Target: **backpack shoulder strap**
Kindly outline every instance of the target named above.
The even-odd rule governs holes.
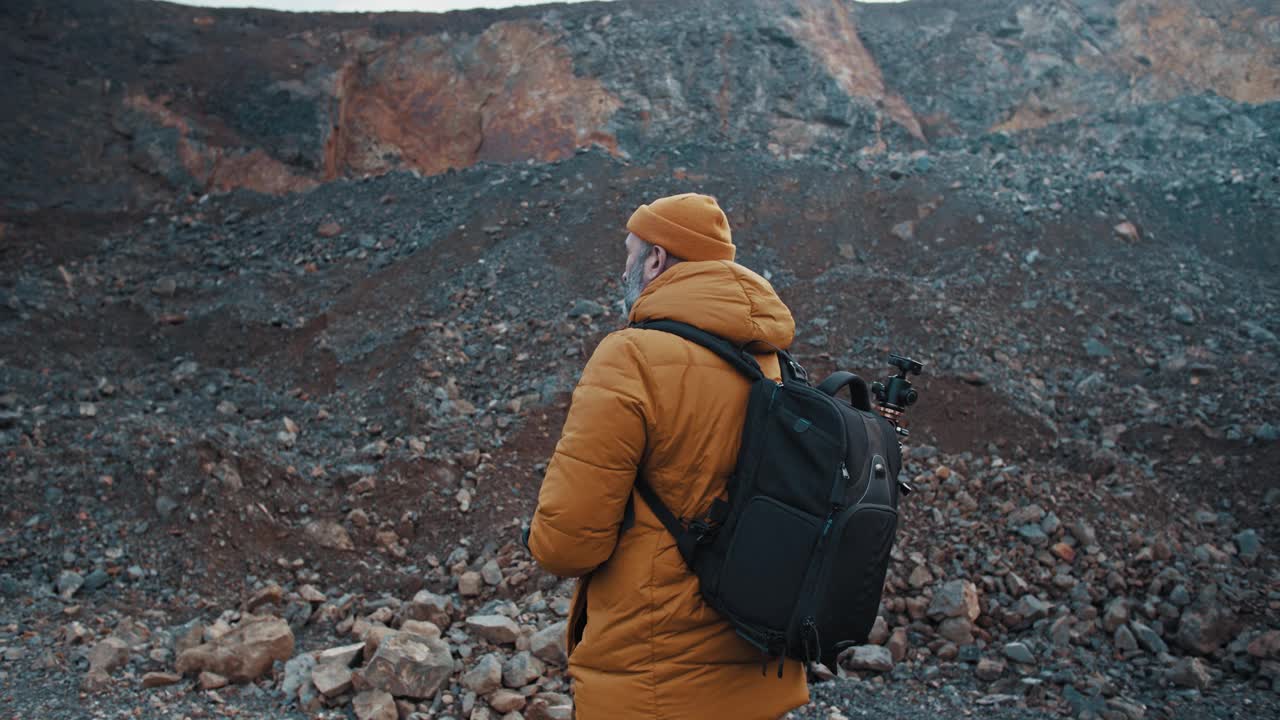
[[[715,353],[744,375],[753,380],[759,380],[765,377],[757,361],[748,353],[737,348],[726,340],[689,324],[670,320],[653,320],[633,324],[631,327],[642,329],[657,330],[676,335],[708,349]]]
[[[694,557],[698,546],[708,541],[728,513],[728,504],[718,500],[714,501],[708,517],[704,519],[696,519],[686,528],[661,499],[649,483],[642,477],[637,477],[635,484],[636,490],[670,534],[674,537],[678,551],[690,569],[694,569]],[[668,320],[654,320],[632,324],[635,328],[661,331],[676,335],[708,349],[715,353],[744,375],[755,382],[766,378],[754,357],[723,339],[689,324]]]
[[[643,477],[636,477],[635,488],[654,514],[676,541],[676,547],[688,567],[692,570],[694,566],[694,558],[697,547],[706,540],[712,528],[705,521],[695,520],[687,529],[658,496],[652,487]]]

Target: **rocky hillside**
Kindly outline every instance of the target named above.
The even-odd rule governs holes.
[[[870,642],[835,668],[811,668],[813,703],[793,717],[1261,717],[1280,714],[1280,520],[1280,273],[1280,12],[1264,1],[915,0],[895,6],[826,1],[637,0],[432,15],[313,15],[205,10],[159,3],[15,0],[0,8],[6,83],[0,84],[0,484],[0,716],[567,718],[573,703],[558,639],[571,585],[541,573],[517,544],[582,364],[603,335],[623,323],[617,302],[623,222],[638,202],[687,189],[715,194],[729,214],[741,262],[768,276],[798,317],[797,354],[815,375],[841,367],[879,378],[890,350],[926,361],[906,469],[922,491],[907,498],[881,616]]]

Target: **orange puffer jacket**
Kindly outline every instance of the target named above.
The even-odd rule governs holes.
[[[677,517],[701,517],[724,488],[736,462],[750,382],[711,351],[665,332],[629,328],[607,335],[592,355],[575,390],[564,429],[546,473],[530,530],[529,547],[536,560],[553,574],[579,577],[568,628],[569,664],[579,720],[771,720],[809,701],[805,670],[799,661],[787,660],[780,680],[774,663],[762,673],[762,656],[704,601],[671,536],[633,488],[638,474],[645,478]],[[755,340],[786,350],[795,333],[792,315],[765,279],[730,260],[678,263],[653,280],[634,305],[629,320],[672,319],[692,324],[740,345]],[[757,356],[767,375],[779,378],[778,356],[769,350]],[[627,500],[634,502],[634,525],[621,531]]]

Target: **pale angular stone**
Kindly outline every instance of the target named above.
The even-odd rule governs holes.
[[[489,705],[495,710],[500,713],[506,713],[519,710],[523,708],[527,702],[525,697],[520,693],[513,690],[505,689],[499,689],[489,696],[488,701]]]
[[[426,590],[418,592],[406,606],[403,611],[404,618],[431,622],[441,629],[447,629],[451,621],[452,601],[447,597],[437,595]]]
[[[326,697],[334,697],[349,691],[352,687],[352,673],[349,667],[336,663],[318,664],[312,674],[312,683],[319,692]]]
[[[361,692],[353,698],[353,710],[358,720],[399,720],[399,715],[392,695],[384,690],[372,689]]]
[[[875,645],[882,645],[886,643],[889,637],[890,631],[888,625],[883,616],[877,615],[874,622],[868,638],[868,643]]]
[[[441,638],[441,629],[433,623],[427,621],[407,620],[400,626],[400,631],[409,633],[426,638]]]
[[[172,685],[182,681],[182,675],[165,672],[149,672],[143,675],[142,683],[143,687],[148,688],[160,687]]]
[[[229,680],[225,677],[208,671],[202,671],[198,677],[198,684],[201,690],[214,690],[224,687],[229,684]]]
[[[329,520],[320,520],[309,523],[305,526],[304,531],[309,540],[324,548],[339,550],[354,550],[354,544],[345,528],[339,523]]]
[[[269,671],[273,662],[289,660],[294,650],[294,636],[287,623],[280,618],[246,616],[238,626],[217,640],[187,650],[180,654],[177,661],[177,672],[188,674],[207,670],[226,677],[233,682],[240,683],[252,681]]]
[[[975,671],[975,675],[981,680],[990,682],[997,679],[1006,671],[1006,662],[997,659],[983,658],[978,661]]]
[[[364,682],[371,687],[385,690],[395,696],[419,699],[431,697],[449,677],[454,667],[452,655],[448,644],[441,639],[425,638],[410,633],[396,632],[383,638],[374,656],[361,672]]]
[[[894,629],[885,647],[890,651],[891,658],[895,663],[900,662],[905,658],[909,643],[906,627],[899,627]]]
[[[463,573],[458,579],[458,593],[464,597],[474,597],[480,594],[484,586],[483,578],[479,573],[472,571],[468,571]]]
[[[360,642],[354,644],[327,649],[319,653],[316,657],[317,664],[337,664],[349,667],[355,662],[356,658],[360,657],[365,647],[365,642]]]
[[[469,632],[495,644],[513,644],[520,635],[519,626],[509,618],[501,615],[480,615],[468,617],[466,621],[466,627]]]
[[[862,670],[878,672],[886,672],[893,669],[894,663],[892,655],[888,648],[874,645],[861,645],[850,649],[841,655],[841,665],[850,670]]]

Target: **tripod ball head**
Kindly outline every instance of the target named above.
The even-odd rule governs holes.
[[[871,389],[878,402],[887,409],[900,412],[917,401],[919,395],[907,378],[909,374],[920,374],[924,368],[923,364],[910,358],[890,353],[888,363],[898,369],[898,374],[873,383]]]

